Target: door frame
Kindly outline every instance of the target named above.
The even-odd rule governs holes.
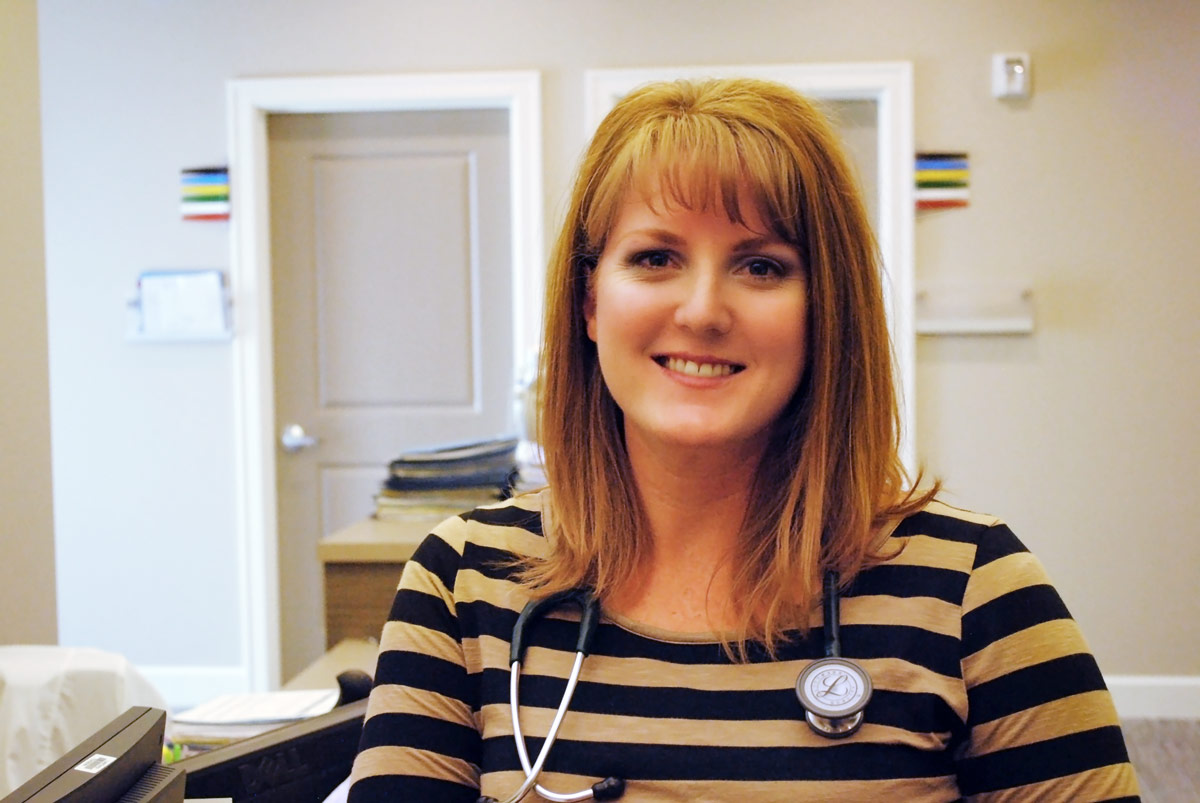
[[[232,188],[230,293],[234,304],[233,373],[235,440],[237,591],[242,620],[242,664],[246,689],[257,691],[279,688],[281,665],[273,346],[267,117],[272,114],[381,112],[410,110],[505,109],[509,120],[514,383],[520,359],[536,350],[540,331],[543,258],[543,216],[540,75],[537,71],[480,72],[237,79],[228,82],[226,97],[230,184]]]
[[[916,476],[916,394],[915,341],[914,187],[913,78],[911,62],[862,62],[748,66],[742,65],[589,70],[585,74],[586,134],[589,139],[604,115],[618,99],[636,87],[652,81],[722,77],[760,78],[786,84],[815,99],[875,101],[878,111],[878,198],[879,221],[876,233],[883,261],[884,297],[892,340],[900,420],[900,457],[912,476]]]

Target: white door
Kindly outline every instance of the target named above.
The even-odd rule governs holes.
[[[283,679],[289,678],[324,651],[322,583],[315,551],[319,537],[369,515],[389,461],[404,449],[505,434],[511,431],[513,343],[508,110],[499,109],[272,115],[268,117],[276,435],[294,424],[316,442],[307,448],[277,451],[281,666]]]

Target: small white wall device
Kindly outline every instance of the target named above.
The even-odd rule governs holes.
[[[992,58],[992,93],[998,99],[1025,99],[1031,95],[1031,67],[1029,54],[1020,52],[995,53]]]

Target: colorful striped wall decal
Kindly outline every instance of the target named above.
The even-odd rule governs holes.
[[[917,209],[936,209],[968,206],[969,201],[969,175],[968,154],[961,152],[921,152],[916,154],[916,184],[915,197]]]
[[[230,215],[230,203],[228,173],[228,167],[202,167],[181,170],[181,215],[184,220],[228,220]]]

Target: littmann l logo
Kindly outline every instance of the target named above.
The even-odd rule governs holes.
[[[859,696],[859,686],[855,678],[841,667],[828,669],[815,675],[811,681],[811,690],[814,697],[825,705],[832,708],[840,708]]]

